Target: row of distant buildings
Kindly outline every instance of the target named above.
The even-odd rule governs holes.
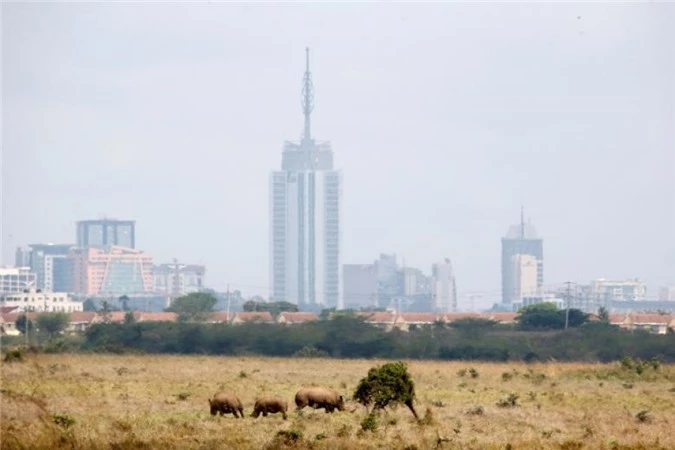
[[[178,296],[205,289],[205,267],[201,265],[183,264],[175,260],[171,263],[155,264],[152,256],[136,247],[135,221],[125,220],[102,219],[77,221],[76,244],[34,244],[16,250],[16,266],[0,268],[0,294],[13,294],[31,290],[48,293],[69,293],[76,297],[109,297],[149,295]]]
[[[422,270],[410,267],[399,266],[396,254],[380,254],[379,259],[369,264],[343,264],[343,295],[345,307],[350,309],[371,308],[384,308],[413,311],[457,311],[457,293],[455,275],[451,261],[447,257],[441,262],[433,264],[431,268],[431,275],[427,276]]]
[[[675,294],[675,285],[662,288],[657,297],[648,298],[646,282],[638,279],[611,280],[602,278],[596,279],[587,284],[568,283],[553,286],[544,284],[544,265],[543,240],[530,223],[526,223],[522,210],[520,223],[511,225],[501,241],[502,256],[501,261],[502,288],[500,297],[494,295],[495,310],[516,311],[524,306],[538,303],[551,302],[562,308],[568,306],[590,312],[596,311],[602,306],[615,311],[636,309],[649,310],[675,310]],[[345,308],[382,308],[399,311],[436,312],[453,312],[458,310],[457,290],[454,269],[449,259],[432,265],[430,275],[426,275],[422,270],[399,265],[395,254],[381,254],[379,259],[369,264],[343,264],[343,295]],[[483,297],[481,293],[467,295],[471,297]]]
[[[534,227],[529,223],[525,223],[522,211],[520,224],[512,225],[502,240],[502,309],[515,311],[524,306],[545,302],[552,302],[562,308],[568,306],[588,311],[595,311],[601,306],[612,310],[649,309],[674,309],[675,297],[675,285],[664,287],[659,291],[658,296],[648,297],[646,283],[639,279],[612,280],[601,278],[593,280],[588,284],[566,283],[562,286],[545,286],[544,281],[543,239],[538,236]]]

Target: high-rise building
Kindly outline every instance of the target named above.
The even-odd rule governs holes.
[[[312,138],[310,117],[313,107],[313,89],[309,64],[309,49],[307,49],[306,69],[303,81],[303,93],[304,133],[300,142],[285,142],[282,157],[281,170],[272,172],[270,179],[270,272],[271,298],[276,301],[286,301],[300,305],[321,305],[343,309],[340,293],[341,276],[340,247],[341,172],[333,168],[333,154],[330,142],[319,142]]]
[[[85,220],[77,222],[77,246],[81,248],[106,246],[107,245],[122,246],[124,247],[135,248],[135,221],[129,220],[106,219],[96,220]]]
[[[517,254],[512,256],[512,263],[511,272],[513,276],[512,284],[513,290],[512,303],[518,301],[522,302],[524,298],[534,297],[538,294],[537,279],[537,272],[538,264],[535,256],[524,254]]]
[[[105,295],[118,296],[153,292],[152,256],[135,249],[116,246],[80,248],[72,250],[70,256],[73,266],[73,282],[74,292],[83,295]]]
[[[70,244],[49,244],[32,244],[27,248],[18,248],[16,252],[16,265],[30,267],[31,271],[36,274],[36,288],[43,291],[50,292],[72,292],[72,268],[71,263],[68,257],[69,252],[74,246]]]
[[[502,259],[501,263],[502,275],[502,303],[509,305],[516,300],[516,290],[514,284],[513,263],[511,258],[515,255],[531,255],[536,258],[537,266],[537,289],[543,288],[544,275],[543,254],[543,239],[539,238],[534,227],[530,223],[525,224],[523,211],[521,208],[521,220],[520,224],[512,225],[509,229],[505,237],[501,238],[502,244]]]
[[[431,283],[432,289],[432,305],[434,310],[446,312],[457,310],[457,297],[454,272],[450,260],[446,257],[444,262],[438,263],[432,265],[432,279]]]
[[[675,301],[675,284],[666,286],[660,288],[659,293],[659,300],[662,301]]]
[[[398,270],[397,273],[399,291],[400,295],[406,296],[413,296],[421,294],[428,294],[430,291],[430,280],[420,269],[411,267],[403,267]]]
[[[378,284],[378,306],[385,307],[391,303],[395,298],[402,295],[401,289],[397,275],[399,268],[396,254],[387,254],[381,253],[378,259],[373,263],[376,269]]]
[[[361,308],[374,307],[378,306],[378,285],[377,270],[375,264],[345,264],[343,267],[343,286],[342,295],[344,304],[346,308],[352,308],[356,309]]]

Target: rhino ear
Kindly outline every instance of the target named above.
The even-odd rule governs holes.
[[[212,405],[212,400],[210,398],[208,399],[209,405]]]
[[[344,399],[342,395],[340,395],[339,398],[341,401],[344,401]]]

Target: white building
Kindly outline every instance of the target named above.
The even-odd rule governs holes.
[[[666,286],[661,288],[659,294],[659,300],[662,301],[675,301],[675,284],[673,285]]]
[[[309,66],[309,57],[307,52],[307,67],[304,79],[303,111],[305,118],[304,136],[300,142],[286,142],[282,156],[282,170],[272,172],[270,180],[270,272],[271,298],[275,301],[286,301],[297,304],[320,305],[342,309],[343,303],[340,293],[341,282],[340,245],[341,173],[333,168],[333,153],[329,142],[317,142],[311,137],[310,116],[313,105],[313,91]]]
[[[74,301],[67,293],[43,292],[32,287],[21,292],[9,294],[0,296],[0,306],[5,307],[18,307],[21,312],[75,312],[83,310],[83,303],[78,301]]]
[[[185,295],[191,293],[203,291],[205,286],[205,267],[201,265],[182,264],[176,261],[170,263],[153,266],[153,276],[154,292],[176,297]]]
[[[608,301],[638,301],[645,300],[647,289],[645,282],[638,279],[616,280],[609,280],[601,278],[591,282],[590,290],[589,294],[591,298],[599,304],[603,304]]]
[[[402,291],[402,296],[412,296],[420,294],[428,294],[430,290],[430,282],[429,277],[425,276],[423,272],[419,269],[411,267],[404,267],[398,270],[398,275],[399,279],[398,283]]]
[[[37,278],[35,273],[31,271],[29,267],[0,267],[0,294],[20,292],[26,289],[30,286],[35,286]]]
[[[513,290],[511,297],[514,303],[518,302],[522,302],[523,298],[536,296],[538,289],[538,261],[535,256],[527,254],[516,254],[511,257],[511,273],[513,278],[511,284]]]
[[[454,272],[450,260],[446,257],[443,263],[436,263],[432,265],[431,289],[432,297],[432,305],[435,310],[444,312],[457,310],[457,298]]]
[[[563,309],[567,306],[565,300],[558,295],[554,293],[543,293],[524,297],[516,302],[512,304],[513,311],[517,311],[523,307],[535,304],[546,303],[551,303],[555,304],[558,309]]]

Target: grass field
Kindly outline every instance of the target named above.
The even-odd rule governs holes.
[[[353,449],[362,448],[429,449],[434,448],[511,449],[640,449],[675,448],[675,367],[664,366],[636,371],[619,365],[489,363],[409,361],[408,366],[416,384],[418,413],[425,418],[418,424],[404,406],[379,415],[377,430],[362,430],[361,422],[368,416],[364,408],[330,414],[308,408],[300,414],[292,410],[286,422],[277,414],[255,419],[249,417],[256,396],[268,392],[286,397],[293,408],[293,395],[301,385],[327,385],[349,396],[369,368],[383,361],[359,360],[250,358],[204,356],[132,356],[85,354],[65,355],[29,354],[23,362],[2,363],[2,448],[181,448],[302,448]],[[207,399],[219,389],[234,390],[244,403],[246,419],[210,416]]]

